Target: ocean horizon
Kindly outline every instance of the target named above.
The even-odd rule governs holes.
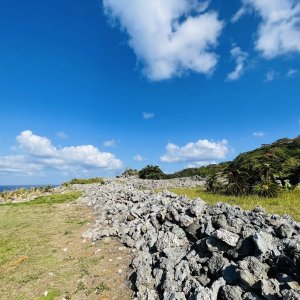
[[[55,184],[46,184],[40,185],[42,184],[37,185],[31,184],[33,185],[0,185],[0,192],[4,191],[8,191],[17,190],[22,188],[27,189],[38,187],[42,187],[49,186],[57,187],[59,185]]]

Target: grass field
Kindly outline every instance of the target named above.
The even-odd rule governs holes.
[[[88,224],[94,222],[93,212],[79,201],[75,201],[80,195],[79,191],[63,194],[53,195],[36,198],[30,202],[2,204],[0,206],[0,299],[11,300],[26,300],[31,299],[35,300],[73,299],[120,299],[120,293],[124,294],[124,299],[130,299],[128,295],[130,291],[126,291],[125,283],[126,269],[130,260],[126,258],[126,254],[123,249],[122,260],[117,259],[120,255],[119,244],[113,241],[109,244],[93,243],[89,240],[82,239],[80,234],[89,228]],[[119,274],[118,269],[123,269],[123,273]]]
[[[225,202],[232,205],[238,205],[244,209],[249,210],[253,209],[257,205],[264,207],[268,213],[277,214],[281,215],[288,214],[294,218],[295,220],[300,221],[300,190],[299,188],[289,192],[283,192],[279,197],[273,198],[263,198],[255,195],[239,197],[222,195],[218,194],[209,193],[202,189],[196,188],[180,188],[176,189],[172,189],[171,191],[179,195],[186,195],[190,198],[195,198],[199,197],[209,204],[215,204],[218,202]]]

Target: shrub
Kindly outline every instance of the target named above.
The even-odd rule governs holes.
[[[220,174],[218,173],[217,173],[210,175],[207,179],[206,184],[205,182],[205,187],[208,192],[216,193],[218,192],[222,192],[224,187],[224,186],[220,179]]]
[[[279,195],[280,191],[280,186],[277,184],[271,181],[262,181],[253,186],[253,192],[262,197],[272,197],[270,198],[276,197]]]
[[[147,166],[139,171],[139,178],[144,179],[152,179],[156,180],[163,179],[165,175],[161,170],[159,167],[160,166],[147,165]]]
[[[129,168],[127,169],[123,172],[121,176],[124,177],[138,176],[139,175],[139,171],[135,169],[134,169]]]

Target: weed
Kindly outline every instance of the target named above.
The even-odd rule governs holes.
[[[39,276],[36,274],[29,274],[19,279],[19,283],[21,284],[25,284],[35,280],[39,279]]]
[[[104,292],[109,290],[109,287],[108,287],[102,282],[97,286],[95,291],[97,295],[99,295],[103,293]]]
[[[71,235],[72,233],[73,232],[69,230],[65,230],[64,233],[64,235]]]
[[[52,300],[57,299],[57,296],[58,298],[61,294],[62,293],[58,290],[51,290],[53,291],[49,291],[45,297],[44,295],[36,299],[37,300]]]

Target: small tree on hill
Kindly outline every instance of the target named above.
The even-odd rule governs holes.
[[[124,177],[138,176],[139,172],[138,170],[129,168],[127,169],[123,172],[121,176]]]
[[[144,179],[154,179],[156,180],[163,179],[165,174],[163,173],[159,167],[160,166],[147,165],[147,166],[139,171],[139,178]]]

